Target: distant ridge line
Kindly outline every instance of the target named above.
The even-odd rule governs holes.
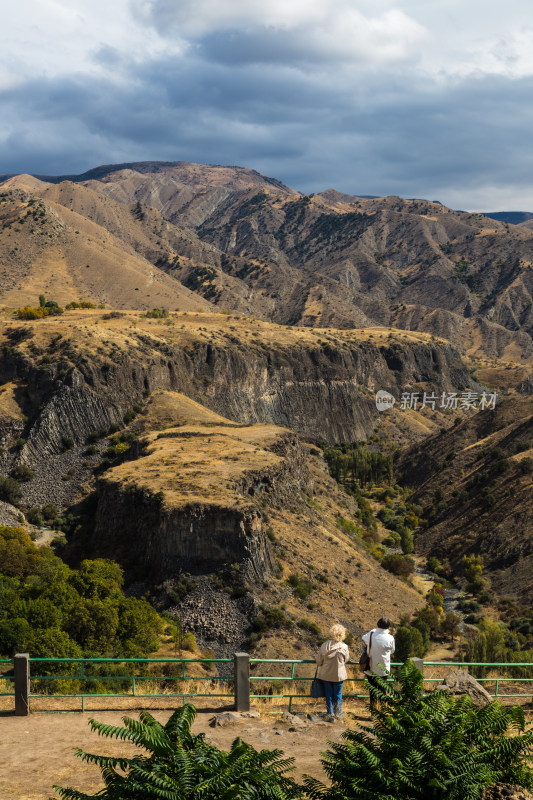
[[[53,176],[31,173],[27,173],[40,180],[54,184],[69,181],[76,183],[91,180],[100,180],[108,175],[128,168],[141,174],[147,174],[161,172],[174,167],[198,166],[211,168],[230,169],[238,172],[257,175],[262,178],[265,182],[284,190],[290,190],[290,188],[277,179],[264,175],[256,170],[241,166],[212,164],[205,164],[180,160],[181,161],[144,161],[102,165],[91,169],[79,174],[70,174]],[[0,181],[3,182],[21,173],[0,174]]]

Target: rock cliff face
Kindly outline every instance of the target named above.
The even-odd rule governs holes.
[[[222,315],[203,314],[195,322],[196,328],[182,341],[174,327],[140,330],[131,333],[128,326],[105,330],[108,353],[100,345],[95,354],[83,354],[84,343],[52,353],[48,363],[38,365],[26,343],[10,350],[0,367],[4,381],[15,379],[24,384],[25,412],[29,419],[25,433],[26,443],[20,455],[29,462],[61,452],[66,438],[81,446],[91,432],[122,424],[123,415],[156,389],[168,389],[181,392],[231,420],[247,424],[263,422],[287,426],[309,440],[333,442],[367,439],[379,419],[371,392],[384,388],[398,397],[402,391],[417,384],[437,392],[472,387],[473,381],[454,348],[444,341],[373,328],[358,339],[349,332],[305,338],[299,330],[254,322],[254,331],[245,333]],[[81,321],[77,332],[72,323],[52,322],[50,334],[62,329],[75,342],[77,333],[86,335]],[[190,315],[184,315],[183,320],[191,323]]]
[[[272,560],[260,515],[252,509],[239,510],[235,508],[196,503],[180,509],[162,507],[158,499],[139,491],[122,492],[116,485],[103,481],[98,488],[98,505],[94,546],[97,552],[119,560],[134,577],[158,581],[183,572],[195,575],[212,573],[237,562],[245,579],[251,581],[261,580],[272,573]]]
[[[98,554],[113,556],[128,568],[141,566],[141,572],[152,581],[160,581],[181,572],[200,574],[213,573],[236,562],[244,579],[254,583],[271,575],[273,563],[265,531],[263,508],[267,504],[286,505],[312,487],[303,449],[296,435],[268,426],[260,426],[259,430],[231,427],[227,431],[219,426],[186,426],[161,433],[144,441],[148,451],[135,461],[110,470],[97,484],[98,503],[93,545]],[[251,432],[253,442],[247,442]]]

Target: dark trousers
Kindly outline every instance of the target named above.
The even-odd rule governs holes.
[[[367,679],[370,685],[369,692],[370,708],[372,712],[377,702],[377,698],[374,690],[378,687],[376,676],[367,674]]]
[[[333,682],[324,680],[323,682],[325,689],[325,696],[327,711],[327,713],[333,716],[335,711],[340,714],[342,711],[342,682]]]

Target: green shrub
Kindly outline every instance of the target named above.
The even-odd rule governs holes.
[[[321,638],[322,635],[320,627],[317,624],[306,618],[303,618],[297,623],[299,627],[309,633],[318,638]]]
[[[131,743],[141,753],[116,757],[92,755],[78,749],[75,754],[86,762],[98,765],[106,787],[94,795],[83,794],[71,788],[53,787],[63,800],[142,800],[237,800],[286,800],[303,797],[302,789],[285,774],[292,769],[293,759],[281,759],[282,751],[274,750],[257,751],[237,737],[228,753],[205,741],[205,734],[193,735],[190,729],[196,715],[195,707],[189,704],[176,710],[164,725],[145,711],[140,712],[140,721],[124,717],[124,728],[90,720],[91,729],[101,735]]]
[[[122,589],[122,571],[115,562],[99,559],[82,561],[78,570],[72,570],[48,548],[37,548],[23,529],[0,526],[0,657],[13,655],[14,648],[29,648],[35,656],[52,657],[102,654],[136,658],[157,650],[161,619],[146,601],[124,596]],[[31,628],[31,637],[27,637],[27,627],[19,620],[24,620]],[[12,622],[17,636],[8,633]],[[65,527],[70,523],[67,517]]]
[[[32,468],[25,464],[21,463],[15,465],[11,471],[11,475],[14,479],[18,481],[23,482],[31,480],[35,476]]]
[[[402,552],[407,555],[411,554],[414,550],[414,546],[413,537],[410,531],[407,528],[403,527],[400,533],[400,540]]]
[[[186,632],[183,636],[181,645],[183,649],[191,652],[195,652],[197,648],[196,640],[194,634],[191,632]]]
[[[414,566],[413,561],[400,554],[386,554],[381,563],[385,569],[395,575],[402,577],[408,577],[414,572]]]
[[[395,645],[396,643],[395,656],[396,660],[403,662],[407,661],[410,657],[418,657],[422,658],[425,654],[426,650],[422,633],[414,627],[400,626],[395,635]]]
[[[311,581],[301,578],[296,574],[291,574],[288,579],[287,582],[293,589],[294,596],[302,600],[306,600],[315,587],[315,586]]]
[[[44,518],[47,522],[51,522],[57,518],[58,514],[58,510],[54,503],[48,503],[41,507],[41,512]]]
[[[253,623],[253,632],[260,633],[270,629],[278,629],[289,628],[292,626],[292,622],[282,609],[264,607],[255,619]]]
[[[26,518],[29,523],[33,525],[40,526],[44,525],[44,518],[39,508],[31,508],[26,514]]]
[[[0,476],[0,500],[10,503],[13,505],[17,505],[21,497],[22,492],[18,481],[11,477]]]
[[[520,707],[506,708],[495,701],[477,711],[469,697],[454,699],[445,692],[434,691],[424,695],[422,675],[414,666],[411,660],[400,669],[399,689],[378,677],[375,691],[382,707],[374,712],[375,722],[372,733],[359,729],[346,730],[342,742],[333,744],[322,760],[324,771],[332,783],[329,787],[307,776],[304,783],[312,800],[425,800],[479,800],[485,788],[500,782],[529,787],[533,785],[533,773],[527,761],[533,741],[533,731],[525,732],[524,712]]]
[[[169,314],[168,310],[164,308],[158,308],[156,307],[146,312],[145,316],[149,318],[168,318]]]

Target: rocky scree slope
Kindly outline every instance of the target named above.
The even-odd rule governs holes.
[[[494,411],[488,410],[472,415],[460,424],[427,439],[423,444],[415,445],[400,457],[397,469],[398,480],[415,489],[414,499],[423,504],[427,527],[417,535],[416,550],[448,562],[460,575],[464,555],[482,555],[485,571],[496,594],[512,597],[530,606],[533,601],[533,586],[531,582],[533,562],[533,401],[529,396],[502,399]]]

